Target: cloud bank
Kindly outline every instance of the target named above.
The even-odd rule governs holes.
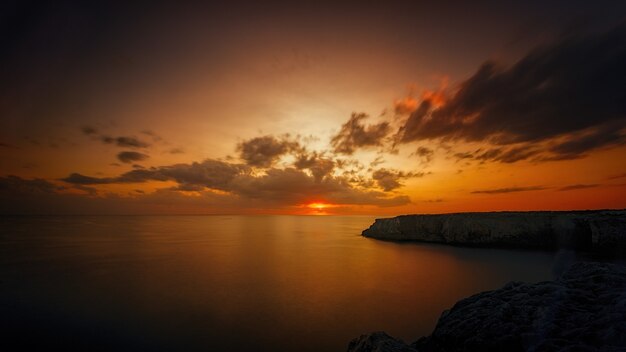
[[[389,185],[395,180],[414,176],[412,174],[392,173],[389,180],[384,180],[381,187],[382,191],[362,187],[347,177],[331,175],[329,166],[318,166],[325,163],[329,160],[316,158],[318,159],[307,159],[305,163],[296,162],[300,169],[294,167],[280,168],[270,168],[259,174],[249,165],[210,159],[189,164],[181,164],[129,171],[116,177],[106,177],[100,178],[74,173],[60,180],[73,185],[88,186],[111,184],[120,184],[143,183],[151,181],[175,181],[178,185],[175,190],[190,191],[220,191],[242,199],[262,200],[271,204],[292,205],[306,204],[316,200],[337,204],[391,206],[407,204],[411,200],[406,196],[391,195],[384,192],[399,188],[399,184]],[[309,174],[304,169],[311,169]]]
[[[486,142],[494,145],[494,149],[471,155],[474,159],[509,163],[524,160],[549,161],[580,158],[593,150],[623,145],[626,138],[626,23],[606,32],[583,36],[579,35],[566,36],[551,44],[536,48],[512,66],[506,67],[492,61],[486,62],[469,78],[458,85],[455,92],[440,106],[432,99],[423,99],[401,127],[397,136],[400,143],[408,143],[418,141],[441,141]]]

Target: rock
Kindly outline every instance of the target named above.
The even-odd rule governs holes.
[[[407,347],[421,352],[460,351],[626,351],[626,267],[614,264],[582,262],[574,264],[557,280],[532,284],[512,282],[497,290],[480,293],[457,302],[451,309],[443,314],[431,335],[420,339]],[[397,344],[391,349],[358,349],[358,344],[348,351],[402,351]],[[387,341],[398,341],[382,333],[377,333]]]
[[[605,210],[601,211],[580,211],[558,212],[549,211],[527,212],[497,212],[420,215],[406,215],[378,220],[361,234],[367,237],[386,240],[409,240],[457,245],[475,246],[531,248],[545,249],[572,248],[602,253],[626,254],[626,210]]]
[[[369,334],[363,335],[351,341],[348,347],[348,352],[416,352],[416,350],[403,342],[388,335],[384,332],[374,332]]]

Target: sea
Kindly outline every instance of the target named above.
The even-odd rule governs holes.
[[[381,331],[410,342],[430,333],[442,313],[460,299],[482,291],[496,289],[511,281],[537,282],[552,279],[569,262],[575,259],[572,253],[468,248],[411,242],[389,242],[362,237],[361,232],[374,222],[375,216],[221,216],[30,216],[0,217],[0,321],[1,325],[0,351],[17,351],[56,347],[97,351],[345,351],[350,340],[368,332]]]

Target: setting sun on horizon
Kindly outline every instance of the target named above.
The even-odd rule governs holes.
[[[311,208],[321,210],[329,207],[330,206],[329,204],[321,203],[315,202],[317,203],[312,203],[308,204],[308,207]]]
[[[317,201],[318,202],[314,202],[307,204],[307,207],[313,211],[308,211],[308,214],[313,215],[329,215],[333,214],[333,208],[337,208],[337,205],[331,204],[326,203]]]

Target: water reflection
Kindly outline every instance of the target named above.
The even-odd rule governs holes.
[[[368,331],[381,330],[410,341],[430,332],[441,312],[462,297],[484,290],[497,288],[510,280],[539,281],[551,278],[553,254],[541,252],[455,248],[448,246],[383,242],[361,237],[360,232],[374,221],[373,217],[262,216],[105,216],[97,217],[0,218],[0,271],[3,325],[13,334],[24,334],[90,346],[97,342],[102,348],[158,350],[182,349],[223,351],[256,350],[343,351],[350,339]],[[43,339],[29,339],[35,343]]]

